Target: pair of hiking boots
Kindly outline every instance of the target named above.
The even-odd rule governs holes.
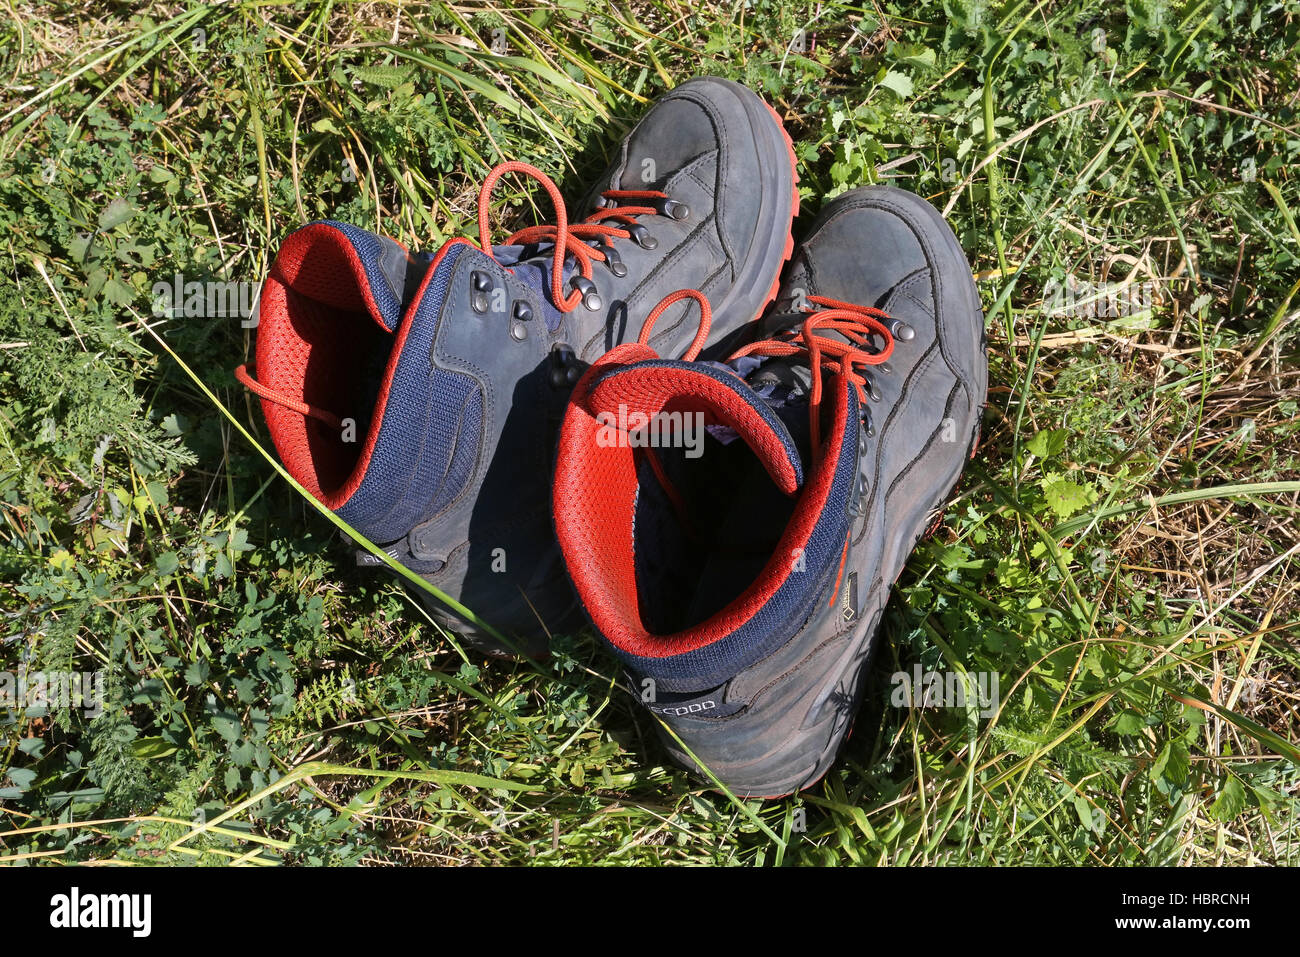
[[[260,396],[271,436],[288,471],[314,496],[391,557],[482,618],[475,624],[424,594],[431,616],[489,653],[543,655],[550,634],[578,629],[587,619],[628,670],[634,692],[656,716],[669,754],[688,769],[701,764],[737,795],[779,796],[804,788],[826,773],[849,727],[890,585],[953,487],[975,443],[986,386],[983,317],[966,258],[948,226],[927,202],[901,190],[873,185],[829,201],[795,247],[790,231],[799,203],[793,148],[776,114],[756,95],[735,83],[707,76],[686,82],[659,99],[623,143],[613,164],[585,201],[586,219],[570,223],[559,190],[534,167],[510,161],[491,171],[478,198],[479,241],[451,240],[435,253],[408,251],[394,241],[339,222],[313,222],[285,239],[262,290],[255,377],[241,366],[238,377]],[[490,242],[490,197],[499,178],[512,172],[534,177],[548,192],[557,221]],[[385,565],[363,549],[359,563]]]

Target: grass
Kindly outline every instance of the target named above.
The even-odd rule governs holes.
[[[9,3],[0,14],[0,561],[0,671],[100,672],[104,712],[18,707],[0,727],[0,861],[145,863],[1300,864],[1300,369],[1298,354],[1300,4],[1132,0],[1124,7],[1080,2],[689,5],[653,0],[611,6],[568,0],[559,4],[151,4],[90,16],[79,3]],[[265,424],[229,371],[250,353],[250,333],[234,315],[154,315],[155,282],[261,280],[283,234],[317,216],[348,220],[423,248],[472,231],[477,183],[494,162],[518,157],[553,173],[573,202],[656,94],[701,71],[746,81],[774,104],[795,140],[806,216],[845,188],[884,180],[919,192],[945,212],[970,256],[988,316],[991,387],[982,443],[937,535],[919,548],[896,588],[857,729],[829,777],[799,798],[747,803],[702,788],[668,765],[618,671],[587,633],[556,636],[554,658],[540,666],[480,660],[430,623],[397,585],[359,574],[336,530],[267,462]],[[914,668],[999,677],[997,709],[897,707],[890,675]],[[504,191],[503,230],[545,215],[526,194]]]

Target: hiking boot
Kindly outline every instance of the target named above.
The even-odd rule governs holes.
[[[489,653],[544,655],[550,632],[571,629],[581,621],[553,536],[548,491],[555,436],[568,394],[587,363],[624,339],[629,325],[672,289],[696,283],[718,297],[715,348],[738,337],[775,294],[782,265],[793,249],[788,230],[798,204],[792,149],[776,115],[752,92],[720,78],[687,81],[660,99],[627,138],[583,222],[569,223],[560,192],[538,169],[509,162],[491,170],[478,197],[479,244],[454,239],[435,254],[409,254],[395,242],[337,222],[313,223],[286,238],[264,287],[257,338],[259,381],[241,376],[260,396],[274,442],[291,475],[372,542],[501,634],[418,591],[434,618]],[[490,193],[509,172],[534,177],[545,187],[557,216],[555,225],[530,227],[493,247],[489,233]],[[695,332],[683,308],[660,324],[654,346],[679,351]],[[363,550],[360,564],[386,566]]]
[[[702,763],[735,794],[775,798],[811,786],[828,770],[857,710],[864,673],[890,589],[912,548],[945,502],[974,446],[986,387],[983,318],[967,259],[941,216],[920,197],[892,188],[869,186],[829,202],[797,250],[762,339],[740,349],[727,363],[663,359],[642,343],[619,346],[593,365],[573,391],[559,441],[553,497],[557,535],[579,598],[600,634],[628,670],[633,691],[662,722],[661,737],[671,756],[689,770]]]

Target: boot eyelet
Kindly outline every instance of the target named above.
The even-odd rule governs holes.
[[[914,329],[909,325],[901,320],[891,318],[889,328],[892,336],[899,341],[906,342],[911,341],[915,335]]]
[[[659,241],[650,235],[648,229],[643,225],[638,223],[629,225],[627,229],[632,239],[642,248],[648,250],[654,250],[657,246]]]
[[[687,204],[671,199],[663,199],[658,202],[658,207],[661,214],[680,221],[688,218],[690,214],[690,209]]]
[[[512,338],[518,341],[522,341],[526,339],[528,334],[526,324],[516,319],[511,322],[510,334]]]
[[[590,311],[598,311],[602,308],[603,303],[596,286],[594,282],[580,275],[574,275],[570,281],[573,288],[577,289],[581,294],[584,307]]]
[[[524,300],[519,300],[514,303],[513,311],[514,319],[521,323],[529,323],[534,317],[534,313],[529,303]]]
[[[550,371],[549,380],[552,387],[558,389],[566,389],[572,386],[580,377],[581,371],[576,362],[576,358],[571,348],[566,345],[561,344],[554,347],[550,354]]]
[[[605,262],[610,271],[618,278],[625,278],[628,274],[628,270],[617,250],[610,245],[606,244],[599,247],[600,251],[606,256]]]
[[[477,313],[482,314],[487,312],[489,305],[489,299],[488,294],[493,288],[490,275],[476,270],[471,272],[471,285],[470,300],[473,310]]]

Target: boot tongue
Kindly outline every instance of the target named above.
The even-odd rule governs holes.
[[[727,367],[746,380],[755,391],[774,409],[784,409],[796,404],[806,412],[808,397],[811,391],[812,373],[806,361],[793,361],[780,357],[745,356],[727,363]]]
[[[685,445],[689,457],[707,456],[707,441],[726,443],[742,438],[780,490],[791,496],[803,486],[808,448],[805,429],[790,428],[799,419],[786,411],[782,398],[765,397],[729,367],[715,363],[652,359],[620,366],[598,378],[587,394],[586,405],[613,439],[624,433],[634,447],[639,443],[630,437],[639,433],[649,438],[644,445]],[[703,443],[692,456],[691,442]],[[801,441],[796,438],[797,431],[805,433]],[[697,434],[701,426],[708,436]],[[802,414],[806,420],[806,403]]]
[[[508,270],[518,279],[533,288],[542,299],[544,319],[549,331],[554,332],[561,324],[561,315],[552,300],[551,275],[553,264],[553,246],[546,244],[541,246],[501,245],[492,247],[492,258]],[[565,260],[562,276],[562,288],[567,290],[569,279],[577,269],[570,257]]]

